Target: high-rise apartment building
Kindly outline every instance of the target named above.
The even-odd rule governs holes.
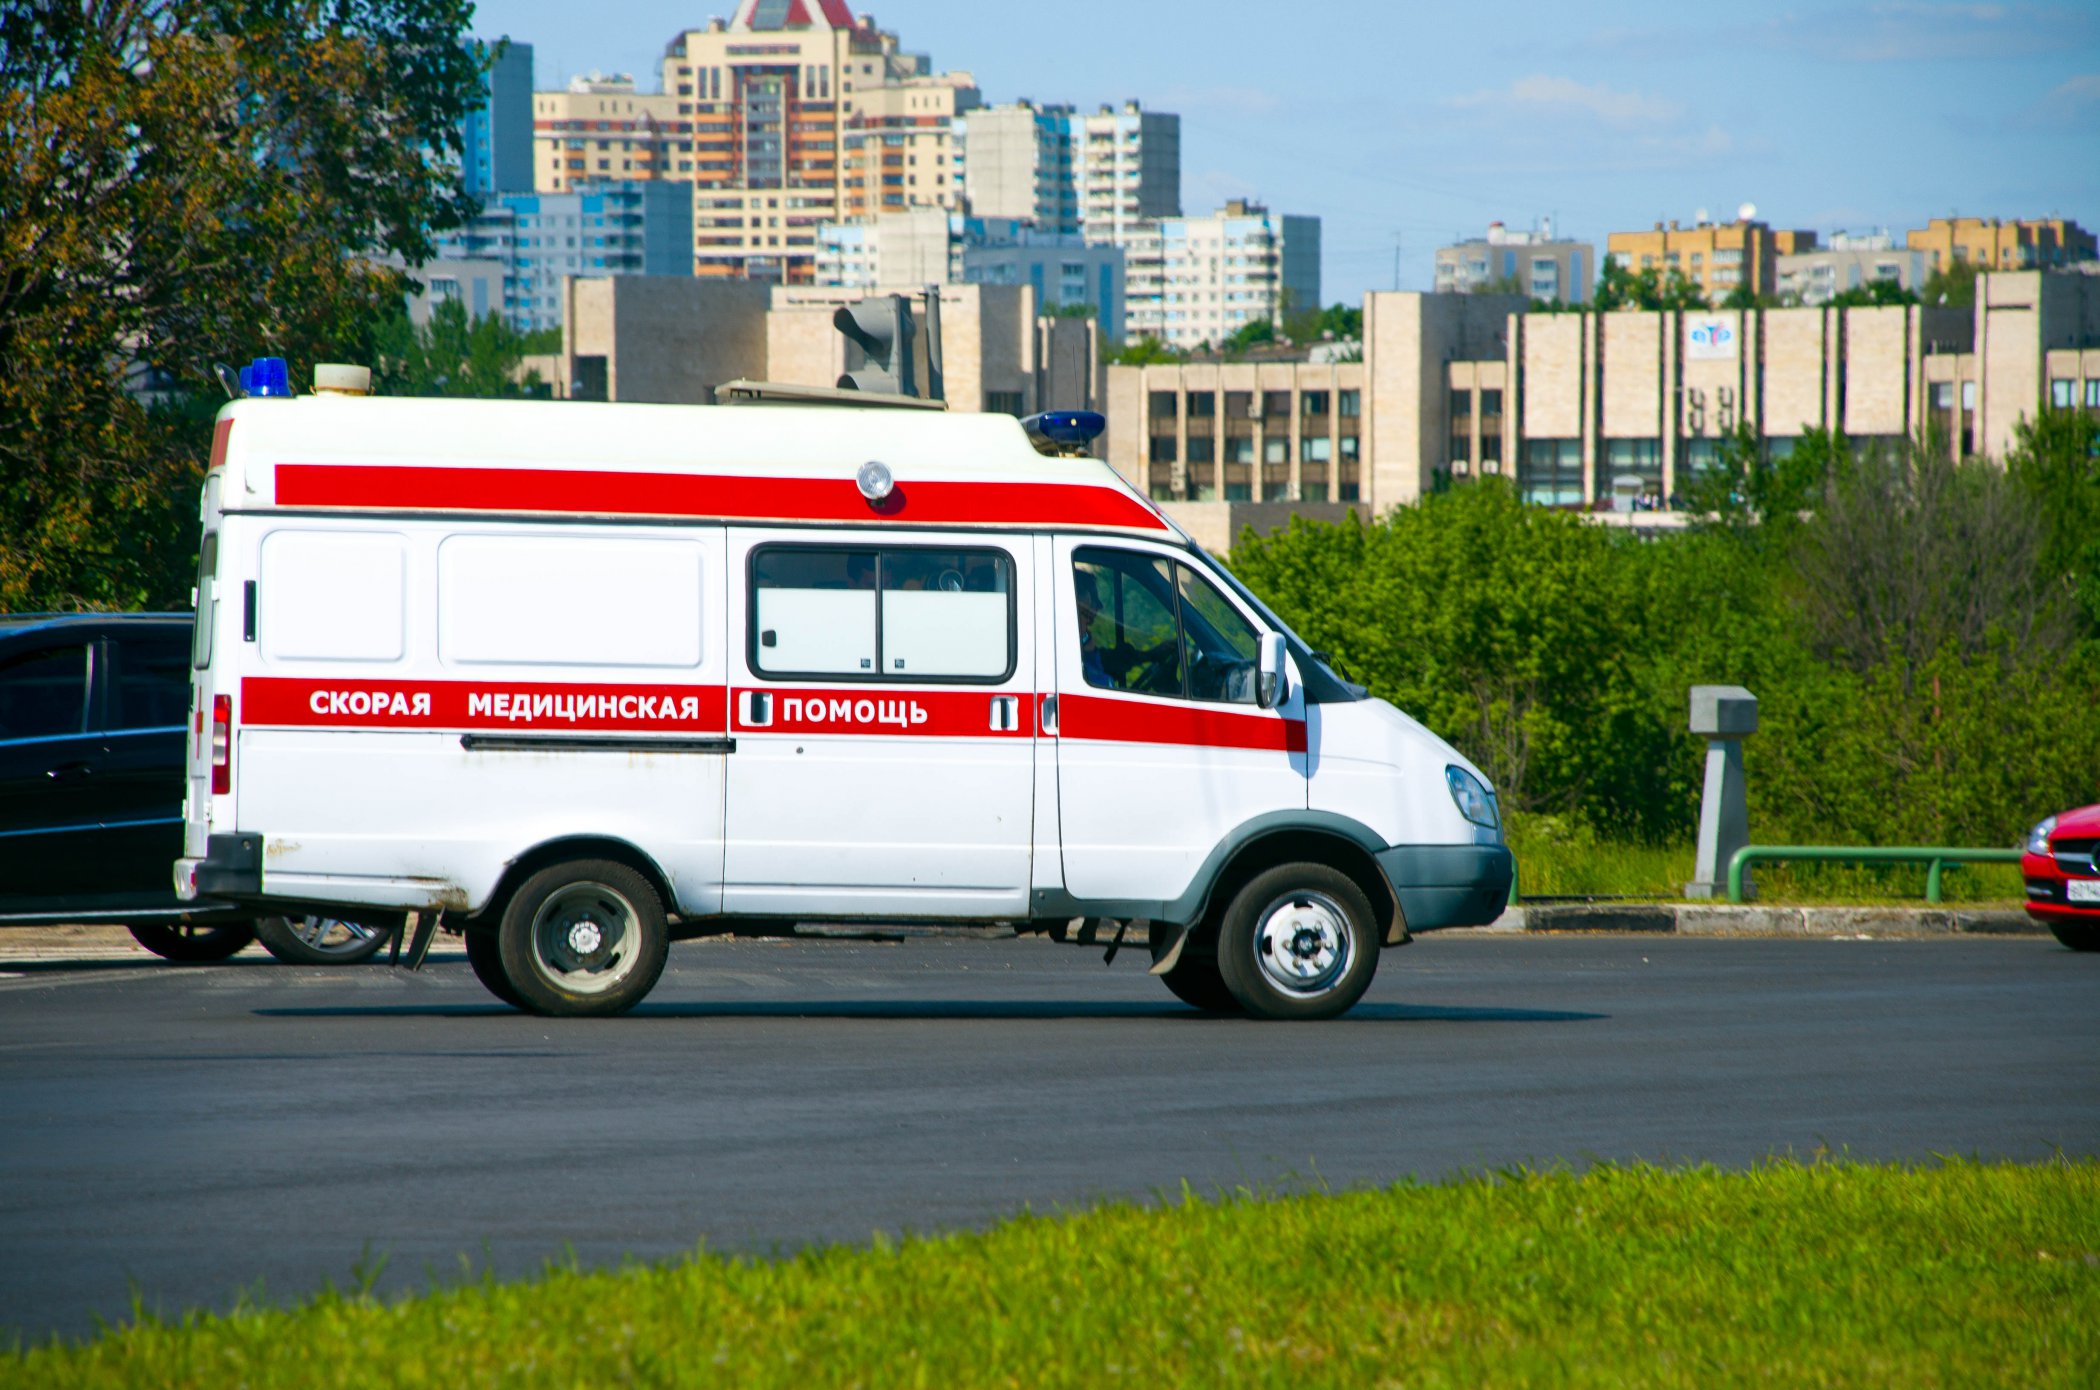
[[[2016,270],[2049,268],[2096,259],[2096,237],[2072,220],[2061,218],[2003,220],[1996,218],[1934,218],[1925,227],[1907,232],[1907,248],[1924,253],[1930,260],[1928,270],[1944,269],[1962,261],[1987,270]]]
[[[1233,199],[1211,217],[1171,217],[1134,224],[1123,241],[1126,257],[1126,329],[1130,335],[1153,337],[1177,348],[1219,344],[1249,322],[1263,321],[1280,326],[1288,312],[1317,311],[1320,306],[1320,218],[1274,215],[1262,204]]]
[[[1175,114],[1144,110],[1136,100],[1085,115],[1064,104],[1039,107],[1026,101],[974,111],[963,123],[964,180],[970,211],[977,216],[1027,220],[1046,233],[1123,246],[1140,223],[1180,215],[1180,117]]]
[[[534,137],[534,188],[541,192],[564,192],[582,183],[610,180],[691,180],[695,168],[689,119],[679,115],[677,98],[638,92],[632,76],[593,74],[572,79],[565,90],[536,92],[532,98]]]
[[[1550,218],[1531,230],[1511,232],[1501,221],[1490,222],[1484,237],[1461,241],[1436,250],[1434,288],[1438,293],[1470,293],[1496,289],[1525,294],[1530,298],[1576,304],[1586,302],[1595,251],[1588,243],[1555,238]]]
[[[564,278],[690,274],[691,200],[683,185],[661,180],[582,184],[562,193],[496,194],[470,224],[442,238],[434,271],[449,261],[495,262],[503,267],[501,303],[487,305],[522,333],[562,325]]]
[[[1814,232],[1777,230],[1745,214],[1732,223],[1711,223],[1702,216],[1691,228],[1682,228],[1676,220],[1655,223],[1651,231],[1609,233],[1607,244],[1609,258],[1631,271],[1655,269],[1665,277],[1674,270],[1702,290],[1709,299],[1717,302],[1741,288],[1761,297],[1778,292],[1778,256],[1813,250],[1817,244]]]
[[[534,187],[534,151],[533,104],[534,62],[532,46],[503,39],[492,42],[493,63],[487,75],[485,99],[469,110],[462,123],[462,184],[466,192],[477,197],[514,192],[530,192]]]
[[[1043,233],[1024,221],[921,210],[886,214],[823,226],[819,231],[816,282],[819,287],[872,291],[880,286],[937,284],[1028,285],[1034,290],[1034,302],[1044,314],[1090,308],[1108,340],[1120,340],[1124,330],[1124,258],[1121,248]]]
[[[662,59],[662,89],[678,123],[675,178],[691,180],[694,205],[693,273],[809,284],[815,275],[818,227],[855,212],[955,206],[959,196],[952,123],[978,100],[967,74],[935,75],[926,56],[900,52],[896,36],[853,14],[842,0],[743,0],[734,18],[674,36]]]

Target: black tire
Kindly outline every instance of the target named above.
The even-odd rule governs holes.
[[[126,928],[142,947],[168,960],[189,963],[222,961],[236,954],[257,938],[254,929],[247,924],[231,923],[215,925],[175,924],[134,925]]]
[[[2088,921],[2050,921],[2050,930],[2059,942],[2070,950],[2084,952],[2100,951],[2100,922]]]
[[[665,912],[657,892],[640,872],[612,860],[577,860],[544,868],[524,881],[505,909],[499,931],[502,970],[524,1009],[550,1016],[605,1016],[625,1012],[645,997],[661,975],[669,950]]]
[[[1184,950],[1182,957],[1174,967],[1159,977],[1169,990],[1181,1001],[1207,1013],[1239,1016],[1244,1010],[1224,982],[1214,949],[1198,951],[1196,942],[1191,942]]]
[[[1380,942],[1372,908],[1361,888],[1349,876],[1323,864],[1296,863],[1275,867],[1255,877],[1236,894],[1222,919],[1217,959],[1224,984],[1246,1013],[1261,1020],[1314,1020],[1334,1017],[1356,1005],[1375,975]]]
[[[307,915],[299,918],[267,917],[256,920],[255,935],[269,953],[281,962],[300,965],[339,965],[363,963],[378,953],[391,940],[392,931],[336,919]]]
[[[465,946],[470,966],[477,979],[501,1002],[522,1010],[528,1007],[511,983],[504,970],[500,937],[498,930],[469,928],[464,934]]]

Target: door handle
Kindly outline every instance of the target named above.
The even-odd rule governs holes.
[[[990,711],[990,728],[994,731],[1014,731],[1018,729],[1018,698],[1014,696],[1003,695],[992,697]]]
[[[90,762],[76,761],[47,770],[47,777],[55,781],[63,782],[84,779],[92,773],[93,767]]]
[[[1039,726],[1044,734],[1054,736],[1058,734],[1058,697],[1053,694],[1042,698],[1039,707]]]
[[[745,691],[738,696],[742,707],[739,713],[741,723],[749,727],[767,727],[773,723],[773,698],[771,693],[766,691]]]

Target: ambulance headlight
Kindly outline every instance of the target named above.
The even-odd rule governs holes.
[[[1499,816],[1494,797],[1476,776],[1456,765],[1449,765],[1446,770],[1447,784],[1454,801],[1461,813],[1469,822],[1492,831],[1499,831]]]
[[[893,476],[888,466],[879,461],[870,460],[862,464],[856,474],[856,485],[861,494],[871,504],[880,504],[891,495],[894,485]]]

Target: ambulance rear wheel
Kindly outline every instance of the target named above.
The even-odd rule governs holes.
[[[476,977],[492,995],[502,1002],[518,1009],[526,1009],[526,1005],[504,972],[499,933],[495,930],[469,929],[465,934],[465,946],[470,966]]]
[[[1334,1017],[1354,1006],[1366,991],[1376,968],[1379,944],[1372,908],[1361,888],[1347,875],[1323,864],[1298,863],[1279,866],[1257,875],[1234,897],[1222,921],[1218,949],[1219,969],[1227,989],[1251,1017],[1276,1020],[1314,1020]]]
[[[668,933],[664,909],[654,888],[642,874],[624,864],[603,860],[578,860],[544,868],[525,880],[506,907],[499,932],[502,972],[526,1009],[549,1016],[604,1016],[624,1012],[642,999],[657,982],[667,959]]]

